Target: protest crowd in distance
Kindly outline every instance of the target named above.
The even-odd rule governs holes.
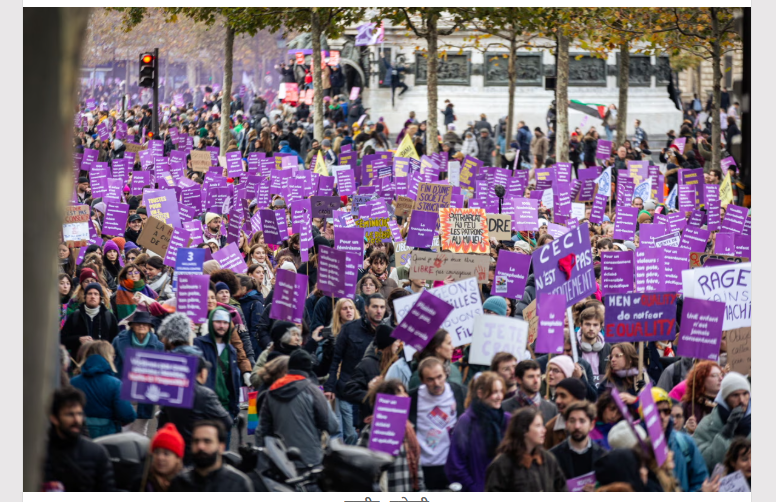
[[[290,461],[299,476],[313,476],[333,444],[372,452],[387,463],[370,479],[384,491],[749,491],[751,480],[751,217],[733,156],[723,153],[722,169],[711,169],[708,124],[685,120],[676,136],[652,140],[660,156],[644,153],[645,133],[621,145],[598,138],[598,124],[571,134],[572,162],[554,162],[552,139],[520,122],[518,135],[500,149],[462,149],[474,137],[490,138],[491,124],[484,118],[464,131],[465,141],[449,127],[436,151],[426,151],[426,124],[411,115],[396,138],[364,112],[357,95],[327,97],[324,138],[314,138],[308,105],[249,96],[240,85],[230,94],[214,88],[181,89],[157,111],[138,101],[115,106],[116,85],[83,89],[74,127],[73,190],[58,249],[61,339],[61,384],[53,395],[44,479],[48,489],[71,491],[272,491],[297,484],[269,475],[261,453],[280,444],[296,452]],[[139,439],[150,458],[133,470],[116,468],[114,445]],[[231,98],[231,139],[221,157],[219,108]],[[160,135],[148,139],[152,113],[160,113]]]

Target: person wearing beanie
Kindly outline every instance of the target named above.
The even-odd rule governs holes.
[[[107,307],[104,302],[104,294],[102,286],[97,282],[88,282],[83,288],[84,300],[76,310],[69,314],[60,332],[60,343],[66,347],[74,359],[81,345],[91,341],[100,340],[112,342],[118,333],[118,321],[115,316]]]
[[[294,461],[298,468],[306,469],[308,465],[319,465],[324,457],[321,445],[321,432],[326,431],[332,435],[337,433],[339,426],[330,404],[318,387],[318,383],[310,378],[315,361],[311,355],[304,350],[295,350],[290,355],[287,374],[274,382],[270,387],[260,411],[259,428],[256,433],[257,446],[263,446],[264,436],[277,435],[284,438],[286,446],[299,448],[302,460]]]
[[[287,321],[276,321],[272,326],[270,330],[270,335],[272,342],[272,351],[268,357],[268,361],[280,355],[289,355],[302,346],[302,337],[301,330],[298,325]]]
[[[279,268],[283,270],[290,271],[296,273],[297,269],[293,262],[289,261],[285,261]]]
[[[230,291],[229,287],[226,283],[222,282],[217,282],[215,285],[216,296],[216,300],[221,303],[228,303],[230,298]]]
[[[115,289],[118,276],[122,266],[119,247],[113,240],[106,240],[103,246],[103,255],[102,260],[104,268],[107,273],[108,284],[111,289]]]
[[[78,183],[76,191],[78,202],[83,204],[85,201],[91,197],[91,191],[88,178],[84,176],[78,177]]]
[[[143,491],[148,492],[168,492],[172,480],[183,468],[183,460],[185,448],[184,439],[174,424],[169,423],[159,429],[151,442],[151,463],[147,478],[146,484]]]
[[[105,214],[106,214],[106,204],[103,202],[99,202],[95,204],[92,208],[96,214],[94,216],[98,218],[99,222],[103,222]]]
[[[567,437],[566,428],[566,421],[563,415],[569,405],[585,400],[587,391],[587,387],[580,379],[576,378],[566,377],[559,382],[555,387],[554,402],[558,410],[559,414],[545,424],[547,431],[544,444],[545,449],[550,449],[564,441]],[[548,365],[548,373],[552,372],[555,359],[565,358],[572,359],[567,356],[559,356],[556,358],[552,358]],[[571,371],[573,373],[573,361],[571,361]],[[564,364],[566,368],[568,371],[568,364]]]
[[[147,211],[146,207],[138,207],[135,214],[140,216],[143,224],[147,221],[148,216],[147,215]]]
[[[639,439],[646,444],[650,441],[646,431],[638,424],[634,427],[638,433],[639,438],[634,434],[633,429],[627,421],[623,419],[614,425],[609,432],[607,439],[609,445],[612,450],[619,449],[630,449],[639,445]]]
[[[507,306],[506,301],[503,297],[495,296],[490,296],[483,304],[482,306],[484,314],[503,316],[507,316]]]
[[[751,438],[752,411],[750,383],[747,378],[736,372],[730,372],[723,378],[719,393],[714,401],[717,405],[711,413],[703,418],[696,428],[693,438],[702,454],[709,472],[713,471],[715,465],[724,461],[725,455],[734,438],[738,437]]]
[[[209,240],[214,240],[218,243],[219,249],[225,245],[226,237],[221,234],[222,219],[221,216],[215,213],[208,212],[205,216],[204,221],[203,240],[207,242]]]
[[[111,239],[119,248],[120,251],[123,255],[126,242],[126,240],[122,237],[113,237],[115,238]]]

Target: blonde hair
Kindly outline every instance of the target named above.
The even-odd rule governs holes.
[[[469,388],[464,405],[468,409],[474,399],[480,399],[478,392],[481,390],[487,392],[486,398],[493,393],[496,382],[501,382],[502,386],[502,390],[506,390],[505,381],[498,373],[491,371],[485,371],[476,376],[469,384]]]
[[[347,303],[349,303],[353,306],[355,315],[354,319],[360,319],[360,314],[358,309],[357,309],[353,300],[349,298],[342,298],[336,302],[332,315],[331,330],[333,336],[337,336],[342,328],[342,324],[340,318],[340,312],[343,306]]]
[[[77,365],[79,370],[85,363],[88,358],[92,355],[98,355],[102,357],[107,361],[114,373],[118,372],[117,371],[114,364],[115,351],[111,343],[104,340],[98,340],[85,343],[78,352],[79,358]]]

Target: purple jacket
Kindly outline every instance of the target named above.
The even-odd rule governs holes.
[[[487,455],[484,432],[481,428],[480,422],[473,409],[469,407],[459,418],[452,434],[450,448],[445,468],[445,472],[450,483],[456,482],[461,483],[463,492],[484,492],[486,477],[486,469],[493,459]],[[502,434],[506,433],[507,425],[511,417],[510,413],[505,412]]]

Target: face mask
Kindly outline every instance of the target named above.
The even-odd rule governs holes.
[[[210,467],[215,463],[218,457],[218,451],[211,454],[201,451],[196,454],[192,455],[192,460],[195,466],[202,469]]]

